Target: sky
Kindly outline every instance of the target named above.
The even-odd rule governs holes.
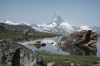
[[[19,21],[19,22],[22,21],[26,21],[28,23],[35,24],[39,24],[46,23],[50,21],[54,15],[54,14],[57,10],[58,13],[60,13],[61,17],[70,23],[74,25],[86,25],[99,26],[100,24],[100,0],[0,0],[0,20],[4,20]]]

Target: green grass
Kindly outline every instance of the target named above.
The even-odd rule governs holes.
[[[66,58],[64,56],[53,54],[49,52],[43,51],[36,51],[37,54],[43,56],[45,60],[46,63],[50,62],[61,61],[62,61]]]
[[[29,32],[28,35],[23,34],[23,32],[21,31],[14,31],[6,29],[1,31],[0,29],[0,40],[3,39],[10,39],[16,41],[29,40],[31,39],[32,40],[36,39],[41,38],[51,37],[58,36],[57,34],[48,33],[44,32]]]
[[[100,34],[96,35],[100,38]]]
[[[6,31],[0,32],[0,39],[15,39],[16,38],[17,39],[21,33],[17,32],[13,32],[8,30],[4,30]]]
[[[34,38],[38,38],[49,37],[59,36],[60,35],[50,33],[42,32],[33,32],[35,33],[30,33],[28,34],[34,37]]]
[[[91,66],[91,64],[97,62],[95,61],[100,60],[98,57],[98,60],[96,56],[81,56],[77,55],[67,56],[54,54],[49,52],[43,51],[36,51],[38,55],[44,56],[43,57],[45,61],[46,62],[44,63],[55,62],[57,63],[53,66],[66,66],[67,65],[68,66],[72,60],[75,64],[81,64],[83,66]]]

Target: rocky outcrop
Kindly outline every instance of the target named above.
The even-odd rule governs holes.
[[[37,48],[45,47],[46,45],[47,44],[40,41],[38,41],[34,44],[33,45]]]
[[[33,51],[32,51],[24,46],[19,44],[12,41],[6,40],[1,40],[0,43],[0,66],[33,66],[34,55]]]
[[[83,31],[75,32],[71,33],[69,36],[65,37],[62,38],[60,44],[61,48],[65,51],[67,51],[71,53],[69,54],[73,54],[84,55],[96,55],[96,50],[97,52],[96,45],[97,39],[97,35],[94,31],[93,33],[92,30],[86,30],[88,31],[84,30]]]

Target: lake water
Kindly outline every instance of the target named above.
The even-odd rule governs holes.
[[[59,41],[60,41],[61,37],[53,37],[51,38],[47,38],[34,40],[32,41],[31,41],[24,42],[20,43],[27,47],[33,50],[34,51],[39,50],[43,50],[54,53],[54,54],[65,55],[71,55],[67,52],[63,51],[62,50],[58,45]],[[46,46],[45,47],[37,48],[32,44],[34,44],[38,41],[40,41],[46,44]],[[53,44],[52,45],[52,43],[53,43]]]
[[[97,43],[97,57],[100,57],[100,38],[98,38]]]
[[[59,41],[60,41],[61,37],[52,37],[50,38],[38,39],[36,40],[23,42],[20,44],[22,44],[27,47],[33,50],[33,51],[38,50],[43,50],[57,54],[64,55],[71,55],[67,52],[63,51],[62,50],[58,45]],[[38,41],[43,41],[41,42],[46,43],[46,46],[44,47],[39,48],[39,49],[34,46],[33,44],[37,42]],[[98,38],[97,43],[97,57],[100,57],[100,38]],[[54,44],[51,44],[52,43]]]

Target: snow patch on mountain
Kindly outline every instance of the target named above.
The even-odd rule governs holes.
[[[8,20],[4,21],[0,21],[2,23],[3,23],[11,25],[25,25],[30,26],[30,24],[24,21],[20,22],[10,21],[12,20]]]
[[[54,22],[50,24],[46,24],[40,25],[38,23],[38,27],[43,27],[48,28],[52,28],[58,25]]]
[[[13,21],[8,20],[3,23],[5,23],[11,25],[18,25],[23,24],[19,22],[15,22]]]
[[[80,26],[80,30],[91,30],[93,29],[88,26]]]
[[[32,24],[27,23],[29,22],[23,21],[22,20],[21,24],[24,25],[30,26]]]
[[[73,25],[71,25],[67,22],[63,22],[59,25],[64,29],[68,29],[73,31],[74,30],[72,26]]]

